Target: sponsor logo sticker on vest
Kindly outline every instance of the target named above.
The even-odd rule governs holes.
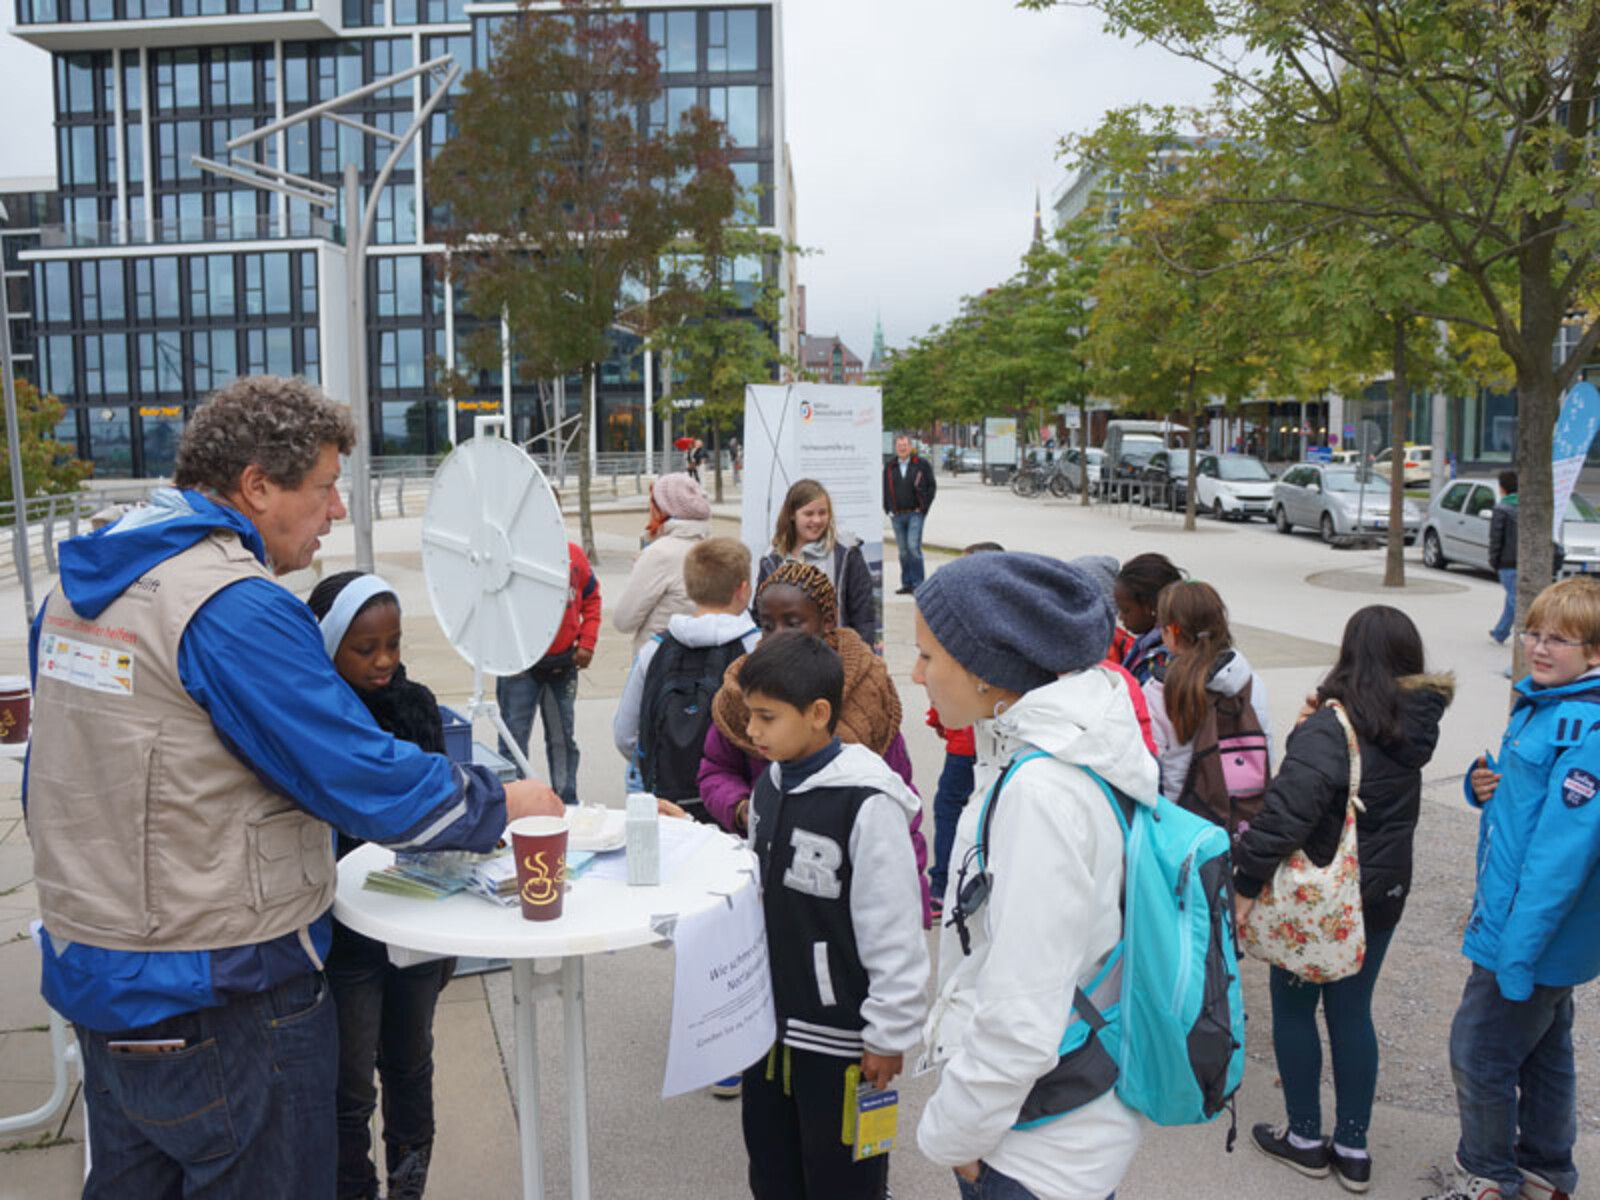
[[[1600,781],[1594,774],[1579,768],[1569,770],[1562,784],[1562,798],[1567,807],[1576,809],[1586,805],[1600,790]]]
[[[38,651],[38,672],[41,677],[47,677],[74,686],[115,695],[130,696],[134,693],[132,652],[116,647],[107,647],[47,632],[41,638]]]

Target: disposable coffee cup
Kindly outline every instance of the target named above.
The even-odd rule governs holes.
[[[566,858],[569,824],[565,817],[534,816],[521,818],[511,823],[508,829],[515,858],[521,908],[524,919],[535,921],[552,921],[562,916],[566,877]]]
[[[19,744],[27,741],[30,733],[31,701],[31,690],[28,678],[24,676],[0,676],[0,744]]]

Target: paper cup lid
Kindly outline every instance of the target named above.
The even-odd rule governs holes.
[[[5,693],[29,690],[31,685],[28,677],[21,675],[2,675],[0,679],[0,693]]]

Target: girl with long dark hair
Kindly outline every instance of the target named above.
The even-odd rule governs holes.
[[[853,628],[870,649],[876,646],[879,631],[872,573],[864,555],[860,538],[837,527],[831,499],[825,487],[814,479],[800,479],[790,486],[778,514],[770,552],[761,558],[758,569],[757,588],[786,561],[807,563],[821,571],[833,586],[838,601],[836,618],[839,626]]]
[[[1372,1161],[1366,1147],[1378,1067],[1378,1044],[1371,1013],[1373,990],[1411,887],[1414,834],[1419,816],[1423,768],[1433,755],[1442,716],[1454,693],[1451,677],[1426,674],[1422,640],[1412,620],[1395,607],[1376,605],[1357,611],[1346,624],[1336,665],[1308,700],[1259,814],[1234,845],[1237,914],[1241,927],[1255,898],[1285,858],[1300,849],[1319,867],[1332,861],[1345,817],[1350,775],[1348,743],[1328,700],[1341,702],[1357,735],[1361,764],[1359,797],[1365,807],[1356,820],[1366,952],[1361,970],[1354,976],[1319,986],[1274,965],[1270,981],[1274,1049],[1288,1117],[1286,1127],[1254,1126],[1251,1142],[1265,1154],[1313,1178],[1333,1173],[1347,1190],[1364,1191],[1370,1186]],[[1328,1030],[1336,1098],[1336,1120],[1331,1141],[1323,1140],[1320,1104],[1321,1045],[1315,1020],[1320,1003]]]

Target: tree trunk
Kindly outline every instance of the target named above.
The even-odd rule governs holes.
[[[1404,542],[1404,491],[1405,435],[1409,394],[1407,364],[1406,319],[1398,314],[1392,317],[1394,336],[1393,359],[1393,379],[1390,398],[1390,486],[1387,549],[1383,586],[1397,588],[1405,587]]]
[[[721,505],[724,500],[724,481],[721,456],[720,421],[714,421],[711,428],[712,440],[712,451],[714,471],[714,502]]]
[[[1516,629],[1523,628],[1532,601],[1551,582],[1554,569],[1553,540],[1553,432],[1560,405],[1549,355],[1533,355],[1536,361],[1529,370],[1520,363],[1517,373],[1517,416],[1516,465],[1518,477]],[[1527,669],[1520,637],[1513,639],[1513,676],[1520,679]],[[1525,325],[1525,343],[1530,346],[1542,344],[1527,337]]]
[[[1185,421],[1189,430],[1189,449],[1186,470],[1186,486],[1184,530],[1192,533],[1196,528],[1197,433],[1196,404],[1196,372],[1191,368],[1185,396]]]
[[[579,473],[580,535],[581,546],[592,564],[598,562],[595,546],[591,494],[591,445],[594,435],[590,397],[597,370],[596,364],[586,362],[582,371],[582,396],[580,404],[579,447]]]
[[[1089,462],[1088,458],[1089,440],[1089,422],[1087,400],[1079,402],[1078,408],[1080,421],[1079,428],[1078,446],[1080,457],[1080,505],[1087,508],[1091,502],[1089,491]]]

